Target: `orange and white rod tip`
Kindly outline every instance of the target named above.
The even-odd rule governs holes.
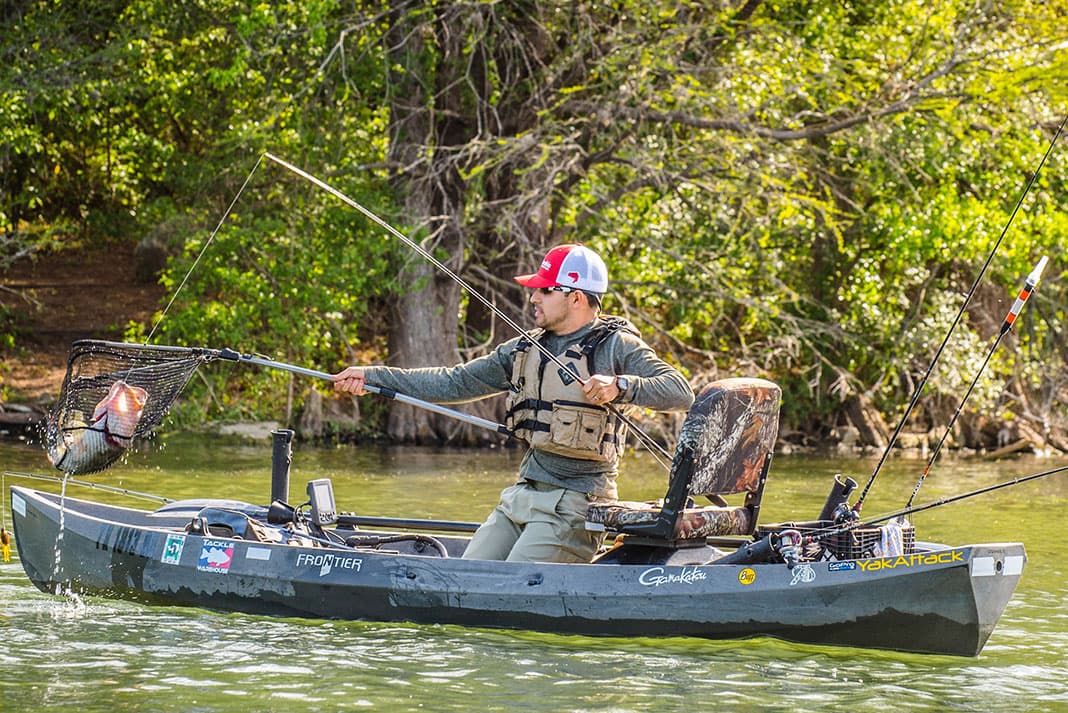
[[[1011,327],[1022,310],[1024,305],[1039,283],[1042,274],[1048,262],[1048,256],[1043,256],[1025,280],[1025,285],[1024,285],[1006,317],[1003,326],[1003,331]]]

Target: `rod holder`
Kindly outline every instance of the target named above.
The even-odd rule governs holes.
[[[843,478],[841,474],[834,475],[834,483],[821,512],[818,518],[821,521],[831,521],[834,519],[836,510],[844,503],[848,503],[848,497],[855,490],[858,485],[856,481],[848,477]]]
[[[290,479],[290,468],[292,460],[292,451],[291,447],[294,431],[289,429],[279,429],[272,432],[273,445],[272,454],[271,502],[277,501],[288,502]]]

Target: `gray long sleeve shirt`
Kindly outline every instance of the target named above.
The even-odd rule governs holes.
[[[365,373],[366,383],[395,390],[421,400],[442,404],[455,404],[474,401],[507,391],[510,386],[514,353],[520,337],[501,344],[489,354],[455,366],[406,369],[390,367],[367,367]],[[626,330],[617,330],[597,346],[593,356],[592,373],[628,377],[629,386],[621,402],[658,411],[685,411],[693,404],[694,394],[682,374],[658,357],[653,350],[638,337]],[[532,448],[528,450],[519,467],[519,477],[601,497],[616,497],[615,479],[619,461],[602,463],[559,455]],[[568,347],[578,343],[600,320],[595,321],[571,334],[559,335],[547,332],[538,341],[555,355],[562,355]]]

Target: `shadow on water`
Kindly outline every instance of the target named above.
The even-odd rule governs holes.
[[[1068,711],[1068,614],[1062,612],[1068,593],[1059,529],[1068,514],[1068,476],[1061,475],[931,510],[915,518],[919,538],[953,543],[1023,541],[1030,557],[1020,587],[980,658],[970,659],[799,645],[767,639],[719,642],[683,638],[658,640],[579,637],[473,628],[269,618],[89,597],[84,601],[44,595],[30,585],[16,559],[0,567],[0,711],[36,710],[46,706],[91,711],[375,710],[492,711],[603,711],[780,710],[785,711],[880,710]],[[330,476],[341,508],[369,515],[481,520],[514,475],[520,453],[509,450],[479,452],[432,449],[314,448],[296,447],[290,500],[300,502],[306,480]],[[159,441],[89,481],[174,498],[215,496],[263,502],[270,492],[270,447],[177,436]],[[773,466],[761,519],[766,521],[815,517],[838,471],[865,483],[876,458],[778,456]],[[1001,462],[945,458],[935,467],[916,501],[920,504],[1059,465],[1049,460],[1022,457]],[[901,509],[926,461],[902,456],[889,461],[867,500],[865,516]],[[653,460],[637,455],[629,458],[620,481],[621,495],[632,500],[663,496],[665,473]],[[39,448],[0,444],[0,469],[54,474]],[[151,503],[71,486],[67,495],[151,508]],[[22,482],[57,493],[60,483]],[[7,493],[1,510],[10,529]]]

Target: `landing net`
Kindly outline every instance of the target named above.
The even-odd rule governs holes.
[[[197,368],[218,355],[211,350],[117,343],[93,340],[80,340],[73,343],[59,400],[49,414],[44,435],[45,447],[50,459],[59,470],[74,475],[90,473],[105,469],[123,455],[135,438],[144,436],[160,423]]]

